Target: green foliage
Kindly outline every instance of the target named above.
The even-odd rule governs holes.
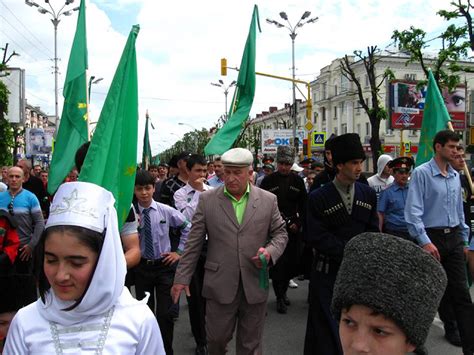
[[[159,154],[160,160],[163,162],[168,162],[172,156],[181,152],[186,151],[203,155],[204,153],[204,147],[206,146],[210,139],[208,130],[204,128],[200,130],[196,130],[186,133],[181,140],[178,141],[171,147]]]
[[[5,84],[0,81],[0,137],[2,137],[0,140],[0,166],[9,165],[13,164],[12,150],[14,146],[13,130],[11,124],[6,120],[5,116],[8,112],[8,98],[9,92]]]
[[[440,88],[447,87],[451,91],[461,82],[458,73],[464,69],[458,62],[463,59],[467,58],[468,52],[470,45],[466,40],[467,32],[467,26],[458,26],[451,24],[437,37],[433,39],[426,38],[426,32],[422,29],[411,26],[410,29],[401,31],[395,30],[391,38],[398,44],[398,49],[408,54],[409,58],[406,64],[411,63],[419,63],[427,78],[430,68],[433,73],[435,80]],[[436,38],[441,44],[441,49],[437,50],[435,57],[428,55],[428,51],[432,53],[431,43]],[[452,19],[454,15],[452,12],[443,11],[437,12],[447,19]]]

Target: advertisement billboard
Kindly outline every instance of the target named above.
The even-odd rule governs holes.
[[[423,111],[426,97],[426,87],[417,89],[417,82],[397,81],[390,82],[390,106],[391,112],[390,116],[392,129],[407,129],[414,130],[421,129],[423,115]],[[462,130],[466,128],[465,111],[465,86],[459,86],[451,92],[444,88],[442,93],[455,130]]]
[[[281,130],[273,129],[262,129],[262,154],[276,154],[278,145],[290,145],[292,141],[293,135],[293,129],[279,129]],[[306,136],[304,130],[298,130],[296,131],[299,142],[299,147],[300,153],[302,153],[303,147],[303,140]]]
[[[54,133],[54,127],[49,127],[44,129],[42,128],[26,128],[26,155],[33,155],[50,154],[52,150],[52,145]]]
[[[0,80],[5,84],[9,92],[9,96],[8,113],[6,116],[6,120],[12,123],[20,123],[24,122],[25,106],[25,70],[18,68],[8,68],[4,73],[8,74],[5,76],[0,76]]]

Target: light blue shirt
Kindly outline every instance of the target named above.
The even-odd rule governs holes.
[[[213,176],[207,180],[209,185],[210,186],[216,188],[221,186],[224,185],[224,181],[217,177],[217,175],[215,175]]]
[[[178,248],[180,251],[184,251],[185,244],[190,230],[191,224],[182,213],[171,207],[153,200],[150,206],[150,215],[154,252],[155,259],[160,259],[162,254],[171,251],[171,247],[169,233],[169,228],[172,227],[180,229],[181,235]],[[140,241],[140,248],[143,256],[145,249],[144,224],[143,212],[144,208],[140,204],[138,205],[141,218],[139,231]]]
[[[436,162],[433,157],[429,162],[423,164],[414,170],[411,177],[404,214],[408,229],[410,235],[415,238],[420,245],[423,246],[431,242],[426,232],[426,228],[459,227],[459,232],[467,244],[469,232],[468,226],[464,222],[464,215],[462,201],[461,188],[459,174],[448,164],[447,176],[442,175]]]
[[[407,230],[406,222],[404,217],[405,205],[408,192],[408,185],[402,187],[395,182],[380,193],[377,207],[377,211],[384,214],[384,225],[386,229],[406,232]]]

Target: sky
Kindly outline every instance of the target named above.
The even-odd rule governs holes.
[[[220,76],[220,58],[227,57],[228,67],[239,67],[255,2],[245,0],[167,1],[145,0],[86,0],[89,74],[104,80],[92,86],[90,113],[91,123],[97,120],[131,27],[138,23],[141,28],[136,42],[138,66],[139,98],[139,157],[147,109],[155,128],[149,131],[153,155],[163,151],[192,129],[212,128],[225,111],[224,90],[210,84],[221,79],[227,85],[237,78],[238,72],[229,69],[226,77]],[[292,25],[296,24],[305,11],[311,11],[311,17],[318,17],[318,21],[298,28],[295,43],[296,78],[305,81],[313,81],[321,69],[335,59],[371,45],[385,48],[390,45],[393,30],[408,29],[411,25],[422,28],[431,36],[438,35],[447,25],[436,13],[439,9],[449,8],[449,0],[341,0],[337,1],[261,0],[258,4],[262,32],[257,34],[256,71],[287,77],[291,77],[291,42],[289,30],[268,24],[265,20],[269,18],[285,24],[278,14],[285,10]],[[54,115],[54,77],[52,68],[54,55],[54,30],[49,15],[43,15],[20,0],[0,0],[0,46],[9,43],[9,49],[21,54],[7,63],[13,67],[20,67],[26,70],[26,96],[29,104],[40,107],[46,114]],[[251,117],[274,106],[281,108],[292,99],[291,83],[257,76],[256,92]],[[59,86],[60,90],[59,113],[62,109],[62,89],[77,19],[77,11],[71,16],[63,16],[58,28]],[[49,0],[55,11],[64,5],[64,0]],[[43,0],[35,0],[40,6],[48,7]],[[229,106],[233,95],[232,88],[228,96]],[[79,6],[78,0],[66,8]],[[306,99],[297,93],[297,98]]]

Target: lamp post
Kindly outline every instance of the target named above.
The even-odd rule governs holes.
[[[317,22],[318,17],[311,18],[307,20],[306,19],[311,15],[311,11],[305,11],[295,26],[291,24],[286,13],[282,11],[279,13],[280,17],[288,23],[288,25],[284,25],[277,21],[266,18],[266,22],[274,25],[278,28],[287,28],[290,32],[290,37],[292,41],[292,80],[293,78],[292,87],[293,105],[293,109],[291,113],[293,120],[293,138],[295,150],[295,155],[298,155],[298,141],[296,133],[297,125],[296,95],[295,72],[295,39],[297,35],[296,29],[303,27],[305,24]],[[310,99],[308,96],[308,100]]]
[[[91,76],[88,83],[88,92],[89,102],[90,104],[91,92],[91,87],[93,84],[97,84],[104,79],[101,77],[96,79],[96,77],[95,76]]]
[[[236,85],[236,80],[232,81],[227,87],[224,83],[222,79],[218,80],[218,83],[211,83],[211,85],[223,88],[224,89],[225,101],[225,112],[224,116],[225,122],[223,123],[227,122],[228,115],[227,104],[227,98],[229,91],[230,88]]]
[[[58,78],[59,70],[58,66],[57,43],[57,29],[60,22],[60,17],[64,15],[64,16],[68,16],[72,15],[72,12],[79,10],[79,7],[65,9],[65,7],[73,3],[75,0],[66,0],[62,7],[57,12],[52,6],[49,0],[44,0],[50,9],[46,9],[35,2],[29,0],[25,0],[25,4],[31,7],[36,7],[38,11],[42,14],[48,14],[52,17],[51,21],[54,27],[54,64],[55,86],[55,119],[56,133],[59,125],[58,100]]]

